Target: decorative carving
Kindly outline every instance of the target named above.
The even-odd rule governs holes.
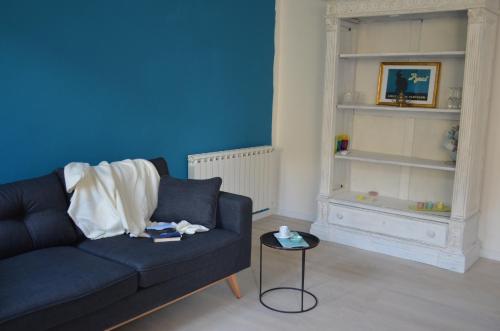
[[[494,25],[497,20],[497,16],[486,9],[480,8],[468,9],[467,54],[465,61],[462,104],[460,123],[459,149],[455,174],[452,215],[452,219],[466,219],[479,211],[481,184],[481,173],[477,169],[485,153],[484,144],[484,137],[477,133],[482,131],[486,124],[486,117],[481,113],[489,111],[482,106],[484,98],[488,98],[491,75],[490,64],[485,64],[484,59],[493,58],[494,44],[486,40],[488,29],[495,31]]]
[[[318,203],[317,205],[318,209],[317,214],[317,218],[316,222],[319,223],[326,224],[328,220],[328,201],[321,197],[319,198],[318,199]]]
[[[322,133],[321,156],[321,164],[320,193],[326,196],[330,195],[331,187],[332,158],[333,142],[331,138],[333,133],[333,123],[335,104],[335,77],[338,41],[338,33],[331,31],[336,31],[339,22],[338,18],[331,16],[327,16],[327,28],[330,32],[327,33],[327,39],[325,63],[324,89],[323,102]]]
[[[490,24],[494,24],[496,21],[496,15],[487,10],[483,8],[474,8],[468,10],[468,24],[481,24],[485,23]]]
[[[331,124],[332,122],[331,118],[333,113],[328,104],[324,106],[323,114],[322,133],[321,153],[320,182],[320,194],[329,195],[331,188],[330,184],[331,182],[332,157],[331,153],[332,149],[330,141],[330,137],[332,136],[332,128]]]
[[[463,244],[464,222],[451,221],[449,225],[448,246],[449,248],[454,249],[461,250]]]
[[[326,30],[329,31],[335,32],[337,30],[337,26],[338,26],[336,17],[330,16],[326,16],[325,18]]]
[[[491,1],[487,0],[379,0],[375,1],[371,0],[333,0],[329,6],[329,13],[339,17],[356,17],[380,15],[401,14],[420,12],[427,12],[449,10],[462,10],[472,8],[487,8],[495,10],[494,5]]]

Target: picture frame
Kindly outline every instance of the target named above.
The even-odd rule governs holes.
[[[396,106],[401,105],[396,101],[402,90],[406,101],[405,106],[412,107],[417,107],[436,108],[439,86],[441,62],[381,62],[379,72],[377,94],[376,105],[391,105]]]

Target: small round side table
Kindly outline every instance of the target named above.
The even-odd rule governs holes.
[[[311,234],[297,231],[309,245],[309,247],[287,248],[283,247],[274,236],[274,232],[270,232],[263,234],[260,238],[260,264],[259,297],[261,304],[267,308],[277,312],[286,313],[300,313],[309,311],[315,308],[318,303],[317,297],[312,293],[304,289],[305,271],[305,251],[311,249],[318,245],[320,241],[317,237]],[[262,292],[262,257],[263,245],[275,249],[289,251],[302,251],[302,271],[301,288],[289,287],[280,287],[272,288]],[[266,294],[273,291],[278,291],[280,290],[292,290],[301,292],[301,303],[300,310],[280,310],[272,307],[265,303],[262,298]],[[311,307],[304,309],[304,294],[306,294],[313,298],[314,303]]]

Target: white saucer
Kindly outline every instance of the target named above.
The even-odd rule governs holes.
[[[288,239],[293,236],[291,235],[293,234],[289,234],[288,236],[281,236],[278,231],[276,234],[275,232],[275,236],[280,239]]]

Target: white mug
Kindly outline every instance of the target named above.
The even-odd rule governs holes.
[[[280,238],[281,237],[289,237],[290,235],[290,231],[288,227],[289,226],[280,226],[279,231]]]

